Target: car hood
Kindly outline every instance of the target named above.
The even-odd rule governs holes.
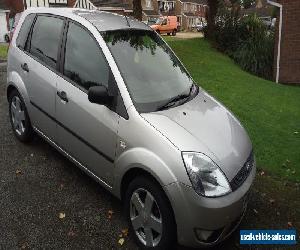
[[[174,144],[180,151],[190,151],[201,152],[212,158],[225,173],[230,182],[245,163],[252,150],[252,146],[249,138],[245,130],[236,118],[225,107],[204,91],[200,90],[198,95],[190,101],[182,105],[162,111],[144,114],[141,114],[143,118],[158,130]]]

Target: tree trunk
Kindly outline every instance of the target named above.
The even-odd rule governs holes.
[[[214,39],[215,29],[215,18],[217,14],[218,6],[218,0],[208,0],[208,8],[209,6],[207,20],[208,24],[206,33],[206,37],[211,40]]]
[[[133,16],[137,19],[141,21],[142,19],[142,7],[141,0],[133,0]]]

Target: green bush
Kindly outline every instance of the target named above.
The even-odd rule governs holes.
[[[219,3],[219,7],[217,16],[216,20],[216,24],[215,41],[218,49],[224,52],[230,56],[232,56],[234,51],[235,51],[239,44],[240,37],[239,36],[239,10],[234,8],[229,9],[225,6],[224,2],[220,1]]]
[[[240,23],[239,28],[239,33],[245,36],[240,38],[239,45],[235,51],[232,56],[235,61],[245,70],[249,72],[264,78],[271,79],[273,70],[274,43],[274,35],[273,31],[269,31],[259,18],[258,19],[255,15],[244,18]]]
[[[227,54],[237,62],[243,69],[261,77],[268,79],[272,79],[273,66],[274,44],[274,33],[266,27],[263,23],[256,15],[252,15],[245,17],[241,17],[239,11],[241,9],[233,7],[229,8],[224,5],[223,1],[220,1],[218,13],[216,19],[216,30],[214,40],[216,47],[223,52]]]

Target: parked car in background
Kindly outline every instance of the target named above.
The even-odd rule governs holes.
[[[159,18],[150,18],[146,21],[144,22],[149,26],[156,24],[156,23],[158,19]]]
[[[192,25],[192,29],[199,31],[197,32],[202,32],[207,25],[208,24],[204,21],[200,21],[199,23],[193,26]]]
[[[158,33],[161,34],[167,33],[168,35],[173,34],[171,35],[175,36],[178,30],[178,26],[177,17],[175,16],[165,16],[158,19],[157,20],[155,24],[150,26],[150,27]]]
[[[24,12],[15,31],[8,53],[7,80],[7,97],[9,104],[9,117],[14,134],[21,142],[29,142],[35,133],[39,135],[114,195],[123,201],[131,235],[135,239],[139,249],[175,249],[176,242],[190,247],[211,246],[219,243],[227,237],[237,228],[245,213],[248,201],[249,191],[255,177],[256,165],[251,142],[245,130],[234,115],[193,81],[191,76],[164,40],[149,27],[134,19],[106,12],[76,9],[32,8]],[[174,21],[170,20],[171,26],[170,31],[175,29]]]

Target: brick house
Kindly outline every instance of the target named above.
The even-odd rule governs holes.
[[[143,20],[146,21],[157,18],[160,16],[164,16],[171,15],[177,16],[178,22],[182,29],[186,30],[190,30],[193,25],[197,24],[200,20],[205,18],[207,9],[207,0],[174,0],[170,1],[154,0],[142,0]],[[132,13],[132,0],[70,0],[74,2],[73,8],[74,7],[92,9],[96,9],[115,12],[122,14],[131,15]]]
[[[17,13],[19,13],[21,12],[28,7],[64,7],[68,6],[68,0],[2,0],[0,1],[4,1],[4,2],[6,6],[10,11],[13,16]]]
[[[0,0],[0,42],[5,42],[7,34],[8,34],[9,28],[9,12],[10,12],[7,7],[4,3],[3,0]]]
[[[185,30],[191,30],[194,25],[198,24],[198,23],[206,18],[206,14],[208,6],[207,5],[207,1],[205,0],[178,0],[179,4],[180,2],[180,7],[181,13],[179,17],[179,22],[181,23],[181,27]]]
[[[279,20],[276,25],[276,31],[274,65],[274,79],[277,82],[289,84],[300,84],[300,0],[269,0],[268,3],[278,8],[278,15],[277,20]]]

